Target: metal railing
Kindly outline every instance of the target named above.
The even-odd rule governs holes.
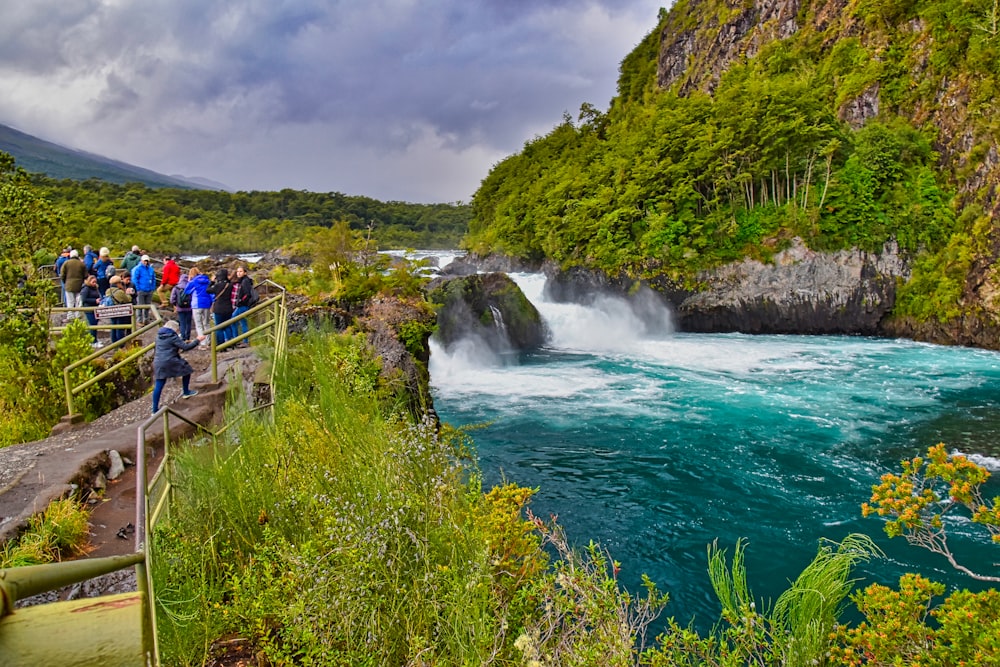
[[[287,342],[287,310],[285,288],[267,280],[270,286],[279,290],[278,294],[265,300],[239,317],[219,324],[207,331],[212,340],[212,362],[213,382],[218,382],[217,352],[236,344],[256,333],[266,332],[273,344],[273,359],[269,380],[272,384],[272,400],[265,404],[250,407],[214,431],[191,420],[166,405],[137,427],[136,458],[136,550],[146,553],[142,575],[146,577],[145,588],[149,595],[148,624],[153,628],[152,637],[154,655],[158,664],[159,647],[156,632],[155,590],[152,576],[153,564],[151,544],[153,529],[160,519],[169,512],[174,486],[171,476],[170,417],[179,419],[212,438],[214,446],[218,444],[218,438],[248,415],[274,406],[273,382],[276,368],[285,355]],[[146,448],[147,430],[158,421],[162,420],[164,447],[163,457],[155,473],[147,480]],[[243,334],[216,347],[214,332],[255,313],[270,313],[271,317]]]
[[[211,341],[212,381],[218,382],[218,354],[239,344],[257,334],[266,333],[276,352],[280,349],[283,353],[287,336],[287,311],[286,288],[268,279],[254,284],[256,290],[266,292],[257,305],[236,317],[213,326],[205,331]],[[248,331],[222,343],[218,343],[214,334],[220,330],[226,329],[244,319],[249,321],[255,317],[259,319],[266,315],[265,319],[251,327]],[[267,296],[271,291],[278,292],[273,296]],[[273,364],[271,378],[273,380]],[[275,326],[280,322],[282,326]]]
[[[63,371],[68,416],[74,415],[74,396],[110,376],[128,364],[139,359],[155,347],[155,342],[132,350],[124,357],[97,375],[73,386],[71,382],[71,374],[76,369],[89,364],[95,360],[119,349],[123,349],[133,341],[140,340],[148,332],[158,330],[164,320],[155,305],[133,306],[133,320],[131,325],[99,325],[95,328],[136,328],[135,311],[143,309],[149,309],[152,317],[148,323],[128,334],[119,340],[97,350],[65,367]],[[77,309],[53,308],[52,312],[68,311]],[[53,328],[56,333],[62,332],[65,328]]]
[[[131,554],[0,570],[0,594],[3,605],[0,615],[0,665],[40,665],[63,664],[103,666],[108,665],[143,665],[147,667],[158,664],[154,627],[149,622],[150,595],[146,585],[146,554],[139,551]],[[137,570],[138,592],[52,603],[14,610],[16,601],[124,569],[133,565]]]

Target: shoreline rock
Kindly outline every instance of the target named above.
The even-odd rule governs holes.
[[[623,274],[611,275],[599,270],[575,267],[563,270],[552,263],[524,263],[512,258],[467,256],[463,263],[484,270],[544,271],[549,279],[546,288],[548,296],[557,301],[586,303],[596,295],[609,293],[627,298],[644,285],[651,287],[661,300],[674,311],[678,331],[705,333],[737,332],[752,334],[799,334],[892,335],[902,329],[888,324],[895,303],[897,286],[910,278],[909,262],[894,242],[886,243],[881,252],[871,253],[856,249],[833,252],[820,252],[809,249],[800,238],[794,238],[790,247],[776,254],[770,263],[746,259],[701,272],[694,278],[694,287],[681,285],[663,274],[644,281]]]

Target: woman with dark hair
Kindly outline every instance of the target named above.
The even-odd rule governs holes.
[[[233,312],[233,305],[231,297],[232,285],[229,279],[228,269],[220,267],[207,291],[215,297],[212,307],[214,322],[216,326],[231,319]],[[221,344],[229,340],[231,327],[216,329],[216,343]]]
[[[86,308],[94,308],[98,306],[101,298],[101,293],[98,286],[98,278],[94,275],[88,275],[84,282],[81,292],[81,307]],[[93,310],[86,310],[84,313],[89,325],[94,347],[102,347],[98,340],[96,327],[98,323],[96,315]]]
[[[232,297],[234,308],[232,317],[236,318],[246,312],[254,305],[252,301],[254,295],[253,280],[247,275],[245,267],[239,266],[236,271],[233,287]],[[248,333],[249,327],[246,317],[238,320],[231,326],[232,338],[238,337],[242,333]],[[239,346],[249,346],[249,340],[244,339]]]

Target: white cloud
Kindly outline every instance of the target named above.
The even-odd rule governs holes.
[[[374,0],[364,3],[311,0],[222,0],[211,3],[194,0],[36,0],[16,7],[0,30],[0,121],[41,137],[167,173],[206,177],[242,189],[307,189],[415,201],[467,200],[493,163],[559,122],[565,110],[574,115],[583,101],[604,108],[614,94],[619,62],[656,23],[658,4],[640,0],[631,3],[497,0],[493,2]]]

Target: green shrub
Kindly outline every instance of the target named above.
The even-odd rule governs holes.
[[[89,540],[89,515],[84,506],[69,497],[51,503],[42,514],[31,517],[27,530],[15,540],[6,543],[0,551],[0,568],[42,564],[58,560],[67,555],[82,555]]]

